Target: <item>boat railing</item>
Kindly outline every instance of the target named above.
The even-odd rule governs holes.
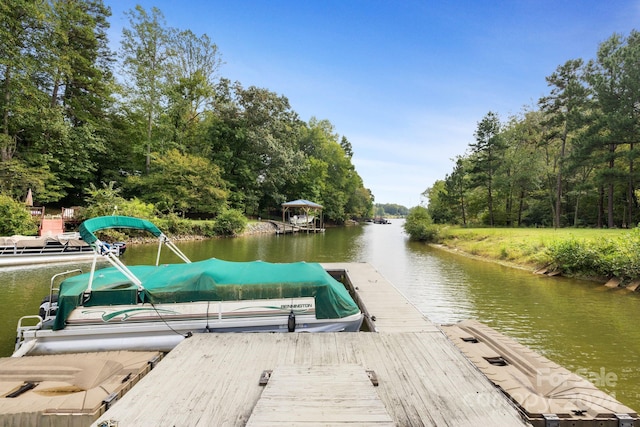
[[[26,315],[28,316],[23,316],[19,319],[16,332],[16,339],[14,353],[12,357],[18,357],[24,355],[20,353],[17,353],[20,348],[24,342],[24,332],[32,330],[36,330],[41,329],[44,320],[38,315]],[[25,325],[22,323],[28,320],[36,320],[38,321],[34,324]],[[21,352],[26,354],[27,350]]]
[[[82,273],[82,269],[75,269],[56,274],[52,276],[50,284],[49,297],[49,304],[47,309],[44,313],[44,317],[40,315],[29,315],[20,317],[18,321],[16,332],[15,351],[12,357],[19,357],[29,352],[29,349],[25,348],[18,352],[25,340],[23,335],[27,331],[42,329],[43,324],[45,319],[50,316],[53,296],[55,292],[59,292],[59,288],[55,286],[55,282],[58,277],[75,273]],[[28,321],[28,325],[24,323]],[[36,324],[32,324],[34,320]]]
[[[91,253],[91,248],[87,246],[49,246],[51,245],[36,247],[29,247],[12,245],[14,246],[0,246],[0,255],[11,256],[16,256],[21,255],[25,256],[32,255],[53,255],[62,254],[70,252],[75,253]]]
[[[92,263],[88,284],[83,296],[83,301],[88,301],[91,295],[93,282],[95,274],[98,258],[104,258],[115,268],[119,271],[128,279],[137,286],[139,291],[143,289],[141,280],[133,274],[130,270],[118,257],[111,249],[109,245],[103,242],[97,240],[93,243],[94,249],[94,257]]]
[[[137,286],[139,291],[144,290],[141,280],[123,263],[109,245],[97,239],[93,244],[95,255],[92,264],[88,285],[83,297],[85,301],[89,299],[92,291],[92,286],[98,257],[103,257],[114,267],[135,285]],[[158,250],[156,261],[156,266],[160,265],[159,264],[162,246],[165,245],[175,254],[186,263],[191,263],[190,259],[165,235],[161,234],[159,237]]]
[[[60,288],[55,286],[55,281],[58,277],[68,275],[75,273],[82,273],[82,269],[75,269],[69,270],[64,272],[53,275],[51,279],[50,285],[49,298],[48,300],[49,304],[47,309],[45,313],[44,319],[48,318],[51,312],[51,308],[53,304],[53,298],[54,294],[59,293]]]

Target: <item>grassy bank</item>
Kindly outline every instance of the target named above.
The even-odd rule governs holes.
[[[483,258],[512,264],[532,270],[552,265],[562,268],[563,260],[556,257],[564,250],[576,252],[576,247],[566,247],[568,243],[576,244],[581,248],[601,248],[604,242],[626,241],[631,230],[607,229],[500,228],[471,228],[445,227],[440,230],[439,237],[439,243],[447,248]],[[593,275],[595,271],[590,272],[562,271],[566,274],[581,275]]]

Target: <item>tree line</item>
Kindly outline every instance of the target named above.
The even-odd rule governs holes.
[[[635,227],[640,220],[638,197],[639,168],[636,163],[639,156],[640,128],[640,32],[633,30],[627,36],[615,34],[598,46],[596,57],[590,60],[572,59],[561,65],[546,79],[550,91],[537,104],[504,121],[494,112],[488,112],[477,124],[473,140],[465,153],[454,158],[454,169],[422,194],[429,199],[427,209],[434,222],[466,225],[576,227]]]
[[[382,204],[377,202],[374,207],[376,217],[395,216],[393,217],[401,216],[405,216],[409,213],[409,209],[402,205],[390,203]]]
[[[282,202],[295,199],[308,199],[323,205],[327,219],[340,222],[351,217],[367,217],[373,213],[373,197],[352,164],[353,149],[347,137],[339,135],[328,120],[301,120],[285,96],[254,86],[246,87],[220,75],[223,64],[221,53],[209,36],[167,26],[162,12],[157,7],[147,11],[139,5],[129,11],[118,52],[111,51],[107,34],[111,10],[100,0],[8,0],[0,3],[0,194],[22,201],[30,188],[36,203],[57,206],[83,205],[98,192],[117,193],[128,201],[162,213],[215,217],[229,208],[250,215],[265,215],[279,210]]]

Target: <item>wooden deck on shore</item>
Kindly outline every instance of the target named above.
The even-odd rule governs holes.
[[[404,426],[526,426],[514,406],[458,351],[437,326],[424,317],[406,298],[369,264],[346,264],[324,264],[325,268],[335,274],[347,273],[371,330],[378,332],[305,334],[301,333],[262,334],[258,333],[197,334],[181,343],[143,380],[92,425],[99,426],[108,421],[120,426],[274,426],[389,425]]]

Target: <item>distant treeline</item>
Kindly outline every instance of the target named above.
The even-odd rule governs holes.
[[[503,121],[492,111],[480,120],[467,151],[455,159],[455,166],[449,174],[423,193],[429,199],[428,211],[435,223],[502,226],[541,226],[634,227],[640,220],[638,197],[640,170],[636,161],[640,155],[640,33],[634,30],[627,37],[615,34],[599,45],[595,60],[573,59],[558,67],[546,80],[550,89],[549,94],[540,99],[536,107]]]
[[[375,216],[379,217],[392,216],[406,216],[410,210],[406,207],[401,205],[395,204],[385,204],[375,203]]]
[[[329,120],[301,120],[286,98],[263,88],[243,86],[219,75],[223,63],[216,44],[206,35],[197,35],[188,30],[167,27],[160,9],[146,10],[139,6],[127,12],[128,25],[123,29],[119,52],[111,52],[107,35],[111,11],[101,0],[7,0],[0,3],[0,193],[21,201],[32,188],[35,205],[75,206],[85,204],[88,195],[117,192],[123,198],[164,213],[216,215],[228,208],[255,216],[279,210],[282,202],[304,198],[323,205],[327,219],[339,222],[351,217],[365,217],[373,214],[373,198],[352,163],[352,146],[346,137],[338,135]]]

